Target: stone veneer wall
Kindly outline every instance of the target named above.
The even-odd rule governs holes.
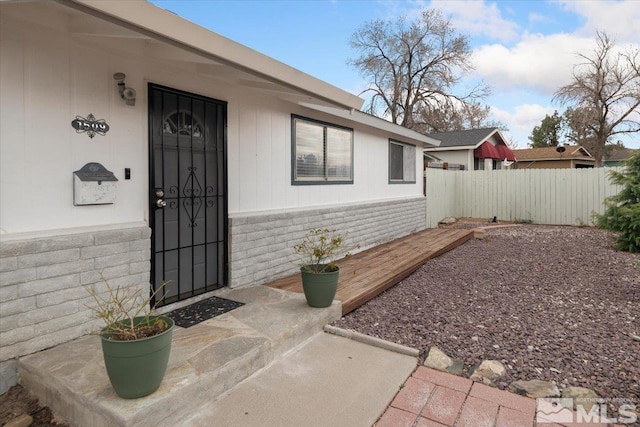
[[[295,273],[298,269],[292,248],[304,235],[311,228],[317,227],[334,229],[348,233],[348,243],[359,245],[361,250],[384,243],[422,229],[426,228],[426,202],[424,197],[417,197],[370,203],[354,204],[310,210],[299,210],[288,212],[250,216],[234,215],[229,220],[229,225],[231,238],[230,273],[230,287],[260,284]]]
[[[114,286],[138,286],[144,291],[149,290],[150,260],[150,227],[140,227],[2,242],[0,248],[0,394],[17,382],[16,369],[16,358],[60,344],[97,330],[101,326],[85,304],[91,304],[93,299],[82,286],[91,284],[99,293],[104,287],[100,273]]]

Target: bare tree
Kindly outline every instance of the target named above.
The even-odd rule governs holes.
[[[502,130],[506,130],[505,125],[498,121],[490,119],[490,107],[477,102],[453,103],[454,102],[439,106],[439,108],[421,108],[416,112],[418,119],[414,121],[414,130],[424,133],[441,132],[479,128],[497,127]]]
[[[352,35],[351,46],[360,55],[348,62],[357,69],[369,80],[370,87],[361,93],[373,94],[365,110],[371,114],[389,119],[395,123],[424,133],[442,130],[443,119],[454,117],[460,119],[470,112],[482,113],[485,120],[488,112],[481,107],[474,110],[474,104],[489,94],[489,89],[482,83],[461,96],[453,93],[463,76],[472,70],[470,59],[471,51],[467,37],[457,33],[448,19],[444,18],[440,11],[433,9],[423,10],[419,19],[409,22],[404,16],[394,20],[376,20],[367,22]],[[466,118],[459,123],[474,123]]]
[[[573,81],[556,92],[553,99],[563,105],[573,105],[572,128],[583,130],[574,131],[575,141],[589,148],[596,161],[596,166],[600,166],[607,143],[613,135],[636,133],[640,132],[640,113],[637,109],[640,105],[640,49],[630,47],[627,51],[615,53],[615,43],[604,32],[598,32],[596,38],[597,46],[591,55],[577,54],[584,62],[576,65],[573,71]]]

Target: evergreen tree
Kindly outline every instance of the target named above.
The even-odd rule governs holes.
[[[616,245],[618,249],[630,252],[640,252],[640,152],[627,160],[625,169],[621,172],[613,171],[609,174],[612,182],[623,187],[617,195],[609,197],[605,200],[606,209],[603,215],[594,214],[597,226],[617,233]]]
[[[531,142],[529,145],[532,148],[559,146],[561,136],[564,126],[564,122],[563,117],[559,115],[556,110],[552,116],[546,115],[539,126],[535,126],[529,138]]]

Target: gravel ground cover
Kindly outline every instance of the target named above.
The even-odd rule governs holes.
[[[537,379],[555,382],[558,387],[579,386],[593,389],[602,397],[614,399],[633,399],[640,408],[640,342],[633,337],[640,335],[640,255],[615,251],[611,246],[611,235],[604,231],[588,227],[572,227],[521,225],[513,227],[487,229],[485,239],[475,239],[427,263],[407,279],[336,322],[335,326],[346,328],[419,349],[423,360],[431,346],[435,345],[452,357],[462,360],[468,369],[485,359],[501,360],[508,372],[495,386],[504,389],[513,381]],[[466,223],[458,226],[469,227],[479,225]]]

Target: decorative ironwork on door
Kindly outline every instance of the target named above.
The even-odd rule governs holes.
[[[227,253],[226,248],[227,224],[225,155],[226,103],[219,101],[151,84],[149,88],[150,110],[149,118],[150,136],[150,213],[152,232],[152,262],[151,281],[156,287],[167,281],[164,298],[157,302],[162,305],[181,300],[224,286],[226,282]]]
[[[188,167],[190,173],[182,190],[183,201],[182,202],[183,207],[186,214],[189,218],[189,227],[197,227],[198,225],[196,219],[204,202],[209,207],[214,207],[213,200],[209,200],[203,201],[207,198],[203,196],[203,190],[195,172],[198,169],[195,167]],[[169,194],[178,194],[180,190],[176,186],[172,186],[169,190]],[[207,195],[212,195],[214,191],[212,186],[207,186],[205,190]]]

